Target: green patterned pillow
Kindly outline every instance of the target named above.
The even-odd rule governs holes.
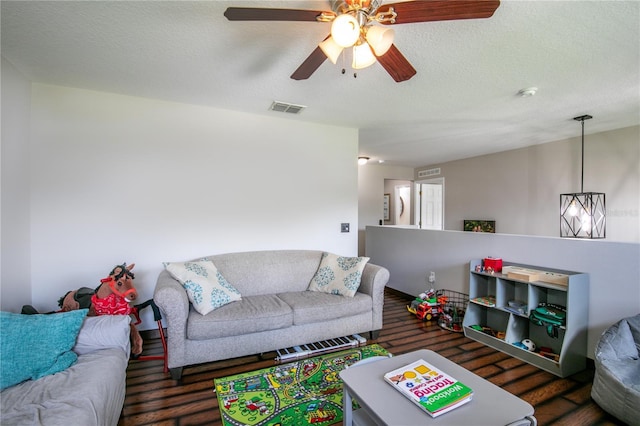
[[[205,260],[200,261],[184,262],[164,263],[165,269],[177,280],[181,283],[187,292],[188,298],[196,310],[200,314],[205,315],[212,311],[233,301],[241,300],[241,295],[222,275],[211,261]]]
[[[349,297],[353,297],[360,285],[363,270],[370,258],[366,257],[345,257],[323,252],[319,267],[311,281],[308,290],[323,292]]]
[[[76,343],[76,339],[88,310],[84,309],[62,313],[26,315],[6,312],[0,312],[0,328],[2,332],[0,339],[0,389],[15,385],[29,379],[36,380],[44,376],[60,372],[75,364],[77,360],[77,355],[72,349]]]

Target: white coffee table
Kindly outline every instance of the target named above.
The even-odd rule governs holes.
[[[534,415],[534,409],[530,404],[512,394],[430,350],[420,350],[413,352],[349,368],[340,372],[340,376],[343,381],[343,408],[343,425],[362,424],[387,425],[394,426],[432,424],[489,426],[506,425],[536,425],[537,421]],[[387,372],[420,359],[423,359],[449,374],[473,389],[474,394],[470,402],[436,418],[431,417],[384,381],[383,375]],[[352,412],[352,398],[356,399],[362,409]]]

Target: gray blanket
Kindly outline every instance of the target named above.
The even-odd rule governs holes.
[[[39,425],[68,426],[72,424],[85,426],[98,425],[117,425],[121,412],[125,396],[128,355],[121,349],[111,348],[99,350],[79,356],[77,363],[62,372],[47,376],[35,381],[27,381],[4,390],[0,394],[1,415],[0,422],[3,426],[18,425]]]

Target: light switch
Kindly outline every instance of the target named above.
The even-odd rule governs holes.
[[[341,226],[341,231],[342,233],[346,233],[350,232],[350,224],[348,223],[342,223]]]

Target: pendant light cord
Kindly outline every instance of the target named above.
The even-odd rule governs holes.
[[[581,193],[584,193],[583,189],[584,171],[584,117],[581,121],[582,129],[582,140],[581,147],[582,145],[581,160]]]
[[[584,175],[584,121],[593,118],[591,115],[581,115],[583,116],[574,117],[573,119],[581,122],[582,129],[581,144],[581,188],[580,193],[584,193],[583,187]]]

